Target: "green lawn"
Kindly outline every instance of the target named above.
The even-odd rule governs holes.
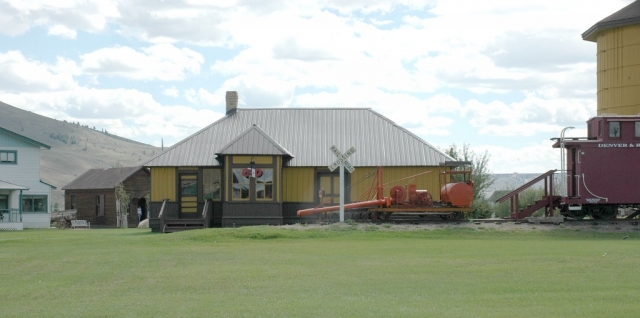
[[[355,230],[348,226],[329,226],[322,229],[304,231],[271,227],[250,227],[235,229],[211,229],[169,234],[157,234],[135,229],[83,230],[27,230],[19,232],[0,232],[0,314],[4,317],[67,317],[71,316],[136,317],[280,317],[284,316],[345,317],[357,316],[400,317],[633,317],[640,315],[640,284],[637,273],[640,263],[640,233],[598,233],[563,229],[531,232],[458,229],[423,231],[383,231],[382,227],[367,227],[371,231]]]

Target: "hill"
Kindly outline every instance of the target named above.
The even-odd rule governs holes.
[[[160,148],[138,142],[93,129],[85,125],[49,118],[0,102],[0,127],[10,130],[42,143],[51,146],[50,150],[41,150],[41,180],[56,187],[52,192],[52,202],[53,210],[64,209],[64,194],[61,188],[89,169],[118,167],[137,166],[160,152]]]

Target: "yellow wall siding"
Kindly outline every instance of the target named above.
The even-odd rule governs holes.
[[[383,172],[383,184],[390,183],[384,186],[383,196],[388,197],[392,187],[397,185],[404,186],[410,183],[416,183],[418,190],[426,190],[431,194],[433,201],[440,200],[440,191],[439,176],[440,172],[450,170],[446,167],[384,167]],[[355,171],[351,175],[351,190],[350,195],[352,201],[356,200],[370,188],[371,188],[375,179],[375,171],[378,168],[370,167],[357,167]],[[415,179],[404,179],[410,176],[425,172],[430,171],[432,172],[415,177]],[[370,178],[362,179],[370,173],[374,174]],[[371,197],[359,199],[363,201],[371,199]],[[375,195],[375,191],[370,194]]]
[[[313,167],[291,168],[287,167],[282,170],[283,200],[285,202],[314,202],[315,196],[314,175],[315,177],[314,169]]]
[[[273,157],[271,156],[233,156],[233,164],[249,164],[252,159],[253,159],[254,163],[257,164],[272,164],[273,162]]]
[[[227,180],[224,183],[224,193],[225,201],[230,201],[231,193],[231,185],[232,181],[231,170],[231,166],[230,162],[231,160],[229,156],[225,156],[224,159],[224,175],[223,180]]]
[[[635,25],[611,29],[603,32],[597,37],[597,61],[598,65],[597,78],[598,103],[597,110],[598,115],[605,114],[634,115],[640,113],[640,25]]]
[[[159,202],[165,199],[169,199],[171,201],[176,201],[176,169],[173,167],[151,167],[151,198],[150,198],[152,202]]]
[[[282,201],[283,194],[282,193],[282,188],[283,190],[282,183],[282,158],[283,157],[280,156],[276,157],[276,169],[277,173],[275,174],[276,178],[276,180],[274,180],[274,183],[277,188],[276,193],[276,201]]]

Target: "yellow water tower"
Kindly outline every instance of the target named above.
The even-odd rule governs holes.
[[[640,115],[640,0],[636,1],[598,22],[582,34],[583,40],[597,42],[597,114]]]

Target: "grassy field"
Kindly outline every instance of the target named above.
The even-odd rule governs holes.
[[[251,227],[235,229],[211,229],[169,234],[156,234],[137,229],[81,230],[27,230],[20,232],[0,232],[0,314],[4,317],[94,317],[281,317],[285,316],[340,317],[366,316],[395,317],[634,317],[639,314],[640,283],[636,272],[640,263],[640,233],[602,233],[568,230],[538,231],[509,231],[454,229],[411,231],[388,231],[374,226],[356,230],[352,226],[332,226],[304,231],[271,227]]]

